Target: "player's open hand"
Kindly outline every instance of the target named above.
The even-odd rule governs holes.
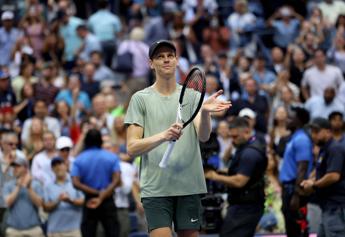
[[[163,133],[164,139],[166,141],[174,141],[179,139],[182,134],[182,129],[183,127],[181,123],[174,123]]]
[[[219,112],[224,111],[230,108],[231,106],[231,102],[229,101],[224,101],[217,98],[222,94],[223,94],[223,90],[219,90],[208,98],[208,99],[203,102],[202,109],[203,112]]]

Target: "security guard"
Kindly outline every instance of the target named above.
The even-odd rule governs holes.
[[[327,236],[341,237],[345,236],[345,148],[338,142],[333,139],[330,122],[323,118],[315,118],[310,125],[313,142],[320,147],[320,150],[316,166],[316,178],[302,181],[301,185],[306,192],[316,191],[316,195],[320,202],[320,206],[322,210],[321,222],[318,235],[320,237],[329,237]]]
[[[231,160],[228,175],[222,175],[210,170],[205,170],[205,178],[225,184],[229,189],[229,207],[221,230],[220,237],[230,236],[253,237],[256,227],[263,213],[265,197],[264,192],[264,175],[267,165],[267,160],[265,148],[251,136],[252,132],[247,120],[244,118],[238,117],[233,120],[230,125],[230,135],[236,150],[235,154]]]

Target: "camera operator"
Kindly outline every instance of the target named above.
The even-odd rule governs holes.
[[[229,192],[229,207],[220,233],[220,237],[230,236],[253,237],[256,227],[263,213],[265,197],[264,192],[264,175],[267,165],[267,160],[265,148],[251,136],[252,132],[247,120],[244,118],[238,117],[233,120],[229,127],[233,144],[236,148],[236,152],[232,158],[229,168],[228,175],[223,175],[211,170],[205,170],[205,178],[225,184],[228,188]]]

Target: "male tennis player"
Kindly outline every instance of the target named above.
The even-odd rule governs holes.
[[[179,95],[182,87],[177,85],[175,75],[178,60],[175,46],[170,41],[162,40],[152,44],[149,50],[150,66],[155,72],[156,80],[153,85],[134,94],[131,99],[125,120],[127,127],[127,144],[128,154],[133,157],[141,155],[140,173],[141,195],[151,237],[171,237],[172,222],[179,237],[196,237],[201,224],[201,205],[199,194],[207,193],[203,171],[199,146],[199,141],[208,141],[211,130],[210,113],[229,109],[232,104],[228,101],[221,101],[216,98],[223,93],[219,91],[208,98],[203,104],[199,113],[192,123],[191,123],[181,131],[182,125],[175,122]],[[177,140],[167,168],[162,169],[158,165],[167,147],[169,141]]]

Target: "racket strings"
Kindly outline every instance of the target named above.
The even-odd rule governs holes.
[[[190,89],[192,89],[196,91],[201,92],[203,91],[203,76],[201,72],[197,71],[195,71],[191,76],[191,77],[188,81],[186,87]]]

